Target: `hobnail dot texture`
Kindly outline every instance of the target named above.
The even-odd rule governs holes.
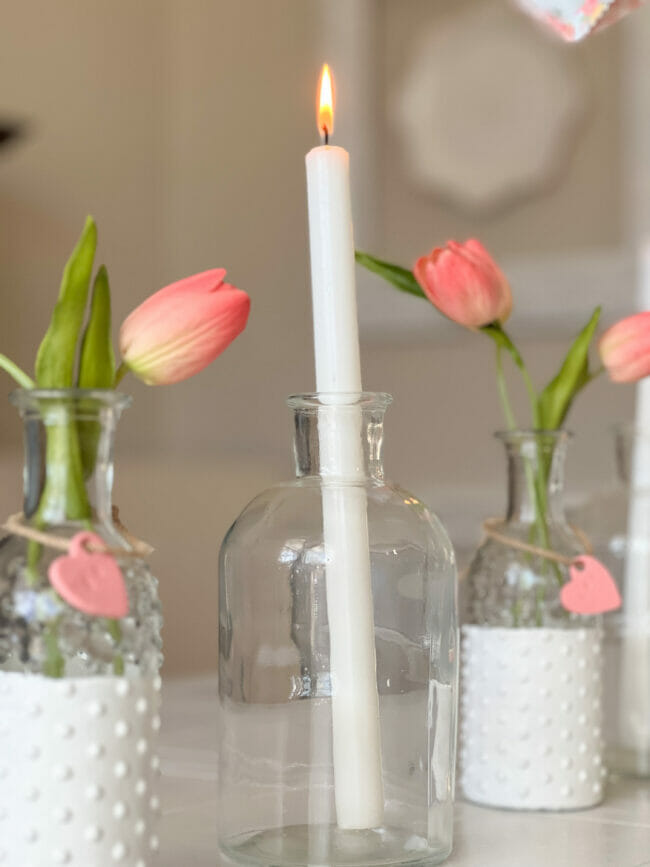
[[[0,864],[24,867],[41,867],[52,864],[112,867],[116,865],[153,865],[158,842],[155,834],[159,809],[157,783],[159,762],[156,753],[160,703],[160,677],[135,678],[103,677],[55,680],[35,675],[0,672],[0,734],[3,746],[0,762]]]
[[[602,800],[606,773],[603,764],[602,713],[602,641],[599,629],[568,630],[547,628],[523,629],[465,626],[462,633],[461,785],[466,798],[490,806],[518,809],[569,810],[594,806]]]

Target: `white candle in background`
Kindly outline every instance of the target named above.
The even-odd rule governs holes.
[[[362,393],[355,281],[354,243],[350,197],[349,156],[344,149],[327,145],[313,149],[306,158],[308,188],[314,330],[317,389],[328,408],[321,411],[319,444],[323,482],[323,519],[332,685],[333,754],[337,824],[343,829],[365,829],[380,826],[383,820],[383,794],[381,752],[366,495],[364,487],[348,484],[364,478],[361,407],[349,404],[349,396]],[[327,142],[334,126],[329,70],[325,67],[321,84],[319,127]]]
[[[627,532],[628,544],[623,590],[623,614],[621,648],[620,715],[619,726],[621,745],[631,751],[650,755],[650,378],[638,383],[635,427],[640,435],[635,438],[631,467],[631,490]],[[650,241],[640,250],[638,285],[638,309],[650,311]]]

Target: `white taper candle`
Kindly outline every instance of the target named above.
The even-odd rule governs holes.
[[[349,155],[343,148],[324,146],[313,149],[306,157],[308,188],[314,330],[317,389],[326,405],[319,421],[321,469],[323,480],[323,515],[332,689],[333,754],[337,824],[344,829],[368,829],[383,824],[383,793],[381,751],[366,494],[364,486],[349,483],[364,480],[361,406],[353,398],[362,392],[356,299],[354,247],[349,178]]]

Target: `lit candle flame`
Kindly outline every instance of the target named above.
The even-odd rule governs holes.
[[[327,142],[332,134],[334,127],[334,100],[332,79],[329,67],[326,63],[322,71],[320,82],[319,108],[317,117],[319,130]]]

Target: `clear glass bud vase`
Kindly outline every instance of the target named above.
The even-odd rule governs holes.
[[[219,834],[221,850],[238,863],[257,865],[430,865],[442,862],[452,849],[457,663],[455,559],[447,534],[422,502],[385,481],[382,461],[383,419],[390,398],[378,393],[329,398],[325,395],[297,396],[288,402],[295,415],[296,479],[263,492],[245,509],[225,538],[220,560],[220,692],[221,718]],[[339,424],[356,433],[359,461],[348,473],[340,471],[327,443]],[[346,517],[354,521],[357,560],[340,542]],[[359,582],[365,559],[370,566],[367,596]],[[367,726],[368,738],[360,736],[359,717]],[[361,641],[369,624],[370,649]],[[353,640],[341,659],[346,635]],[[372,665],[366,668],[368,648]]]
[[[586,537],[567,522],[564,510],[564,465],[569,435],[564,431],[515,431],[497,435],[506,447],[508,471],[508,504],[504,520],[486,522],[486,537],[472,561],[466,579],[467,612],[463,633],[463,652],[461,730],[461,781],[465,796],[478,803],[516,809],[576,809],[597,804],[603,795],[602,738],[602,668],[600,619],[572,614],[562,606],[561,591],[570,579],[568,561],[585,553]]]
[[[617,487],[593,496],[575,512],[575,520],[584,526],[593,542],[598,556],[606,565],[618,584],[623,602],[621,609],[604,616],[605,647],[605,691],[608,698],[605,707],[605,733],[608,764],[614,772],[650,777],[650,582],[648,578],[650,571],[650,430],[643,430],[627,423],[615,428],[615,445],[617,476]]]
[[[154,577],[114,522],[111,495],[113,480],[113,438],[118,418],[130,399],[113,391],[35,390],[16,392],[11,396],[25,423],[24,514],[15,520],[15,532],[0,540],[0,722],[4,746],[0,760],[0,862],[15,865],[76,864],[148,864],[158,844],[154,831],[158,812],[156,738],[159,725],[160,609]],[[90,615],[63,598],[50,582],[52,562],[72,554],[65,546],[81,532],[95,534],[121,572],[128,598],[128,614],[118,620]],[[102,587],[87,588],[88,572],[82,570],[74,588],[82,596],[103,594]]]

